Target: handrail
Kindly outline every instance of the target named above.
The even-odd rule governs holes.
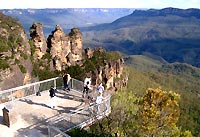
[[[109,93],[103,100],[100,104],[101,105],[106,105],[103,107],[107,107],[103,110],[101,110],[99,111],[95,110],[97,105],[96,102],[94,102],[86,106],[84,106],[75,110],[76,111],[72,111],[69,113],[65,114],[61,114],[58,118],[51,121],[50,122],[48,126],[49,130],[49,135],[51,131],[54,132],[50,129],[52,128],[56,128],[57,130],[56,132],[59,134],[66,134],[66,132],[74,128],[78,127],[82,128],[87,125],[93,123],[91,122],[95,122],[95,120],[100,119],[107,115],[111,112],[110,103],[110,99],[111,95]],[[69,127],[64,130],[63,131],[64,126],[62,129],[62,131],[58,128],[60,127],[56,127],[56,124],[64,120],[65,120],[66,120],[72,123],[77,123],[76,124]],[[90,113],[87,119],[82,119],[84,120],[77,122],[75,122],[78,118],[79,119],[77,116],[82,116],[86,113],[84,112]],[[74,116],[75,117],[76,117],[74,122],[73,120],[74,120]],[[93,113],[94,110],[94,112],[96,111],[96,113]],[[92,107],[92,111],[91,109]]]
[[[34,95],[35,93],[35,96],[37,92],[40,92],[45,91],[51,88],[49,87],[52,86],[57,87],[58,83],[61,78],[62,77],[54,77],[56,78],[52,78],[45,80],[41,81],[32,83],[17,87],[13,88],[0,91],[0,104],[8,103],[8,102],[21,99],[22,98],[23,98]],[[18,91],[19,93],[19,94],[17,93]]]
[[[41,81],[37,82],[31,83],[24,85],[13,88],[0,91],[0,95],[2,92],[2,94],[6,92],[9,92],[10,90],[14,91],[12,90],[18,90],[28,87],[32,86],[46,82],[47,82],[58,79],[59,78],[61,77],[56,77],[54,78],[53,78]]]

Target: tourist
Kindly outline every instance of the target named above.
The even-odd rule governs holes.
[[[91,89],[91,78],[87,78],[87,76],[84,81],[84,86],[83,93],[82,97],[84,98],[84,97],[85,92],[88,97],[89,89]]]
[[[103,95],[104,87],[101,82],[98,87],[97,85],[97,91],[100,92],[101,95]]]
[[[67,77],[66,84],[67,82],[66,86],[68,91],[70,91],[71,87],[71,78],[70,74],[67,74]]]
[[[65,73],[62,75],[63,79],[63,86],[64,84],[63,90],[65,91],[67,87],[67,73]]]
[[[101,93],[99,92],[98,91],[98,95],[96,99],[96,105],[97,113],[98,115],[100,111],[100,107],[102,103],[103,97]]]
[[[50,99],[50,106],[51,108],[55,108],[56,97],[55,94],[56,90],[52,85],[49,91],[50,95],[49,93]]]

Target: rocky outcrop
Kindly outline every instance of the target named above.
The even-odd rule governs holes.
[[[123,66],[124,68],[124,63],[123,59],[117,59],[119,60],[106,62],[105,63],[104,67],[99,68],[98,77],[99,81],[103,81],[105,83],[106,89],[109,89],[115,87],[113,88],[118,88],[118,86],[121,87],[119,84],[115,84],[116,80],[116,79],[120,79],[122,74]]]
[[[70,30],[72,31],[68,34],[65,34],[62,29],[59,25],[56,25],[55,29],[52,33],[51,36],[50,34],[47,40],[49,50],[50,48],[50,53],[53,59],[54,65],[56,69],[60,71],[65,69],[66,65],[68,66],[75,65],[81,63],[78,61],[82,60],[82,35],[79,29],[75,28]]]
[[[0,20],[3,22],[0,22],[1,39],[1,43],[2,41],[4,42],[0,45],[4,47],[3,50],[0,50],[0,90],[9,89],[7,88],[12,88],[26,84],[31,83],[33,79],[31,75],[31,73],[33,68],[32,63],[29,58],[31,54],[30,50],[30,46],[28,42],[28,39],[21,25],[15,20],[10,17],[4,16],[5,15],[0,15]]]
[[[93,54],[94,51],[90,48],[89,47],[85,49],[85,53],[88,59],[89,57],[89,59],[92,58]]]
[[[30,36],[33,41],[33,45],[35,50],[34,54],[34,58],[37,59],[41,59],[44,54],[45,54],[47,49],[47,45],[43,32],[43,28],[41,23],[33,23],[33,24],[30,28]]]
[[[82,34],[78,28],[73,28],[69,34],[70,42],[71,51],[72,55],[74,61],[76,62],[80,60],[82,60],[82,54],[83,50],[82,47],[83,49],[82,42]]]
[[[110,60],[103,60],[103,64],[98,66],[98,68],[92,71],[90,75],[92,78],[92,83],[93,85],[97,85],[101,83],[101,82],[104,84],[105,88],[111,90],[115,90],[115,91],[121,87],[125,87],[128,80],[128,74],[124,74],[123,76],[124,60],[121,58],[118,59]],[[106,51],[102,48],[98,48],[93,50],[89,48],[85,49],[85,51],[88,58],[92,58],[94,55],[95,57],[94,53],[98,55],[105,55],[101,53],[106,53]]]

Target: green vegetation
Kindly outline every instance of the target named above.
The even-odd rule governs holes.
[[[26,68],[22,65],[18,65],[20,69],[20,70],[22,73],[26,73]]]
[[[0,37],[0,46],[1,44],[0,49],[0,53],[3,52],[7,52],[9,49],[9,47],[6,41],[4,41],[6,40]]]
[[[16,59],[15,60],[14,64],[20,64],[20,60]]]
[[[9,65],[7,61],[3,59],[0,58],[0,69],[6,70],[5,69],[9,68]]]
[[[150,53],[155,55],[160,56],[169,62],[179,62],[191,64],[196,67],[200,67],[200,55],[199,57],[200,47],[199,45],[200,41],[200,37],[199,20],[200,22],[199,13],[198,9],[183,10],[170,8],[168,9],[139,11],[138,10],[127,16],[120,18],[112,23],[99,25],[83,29],[84,44],[85,44],[91,47],[97,47],[102,46],[110,51],[119,51],[123,53],[131,55],[136,54]]]
[[[29,59],[28,58],[27,54],[23,53],[25,52],[20,51],[20,56],[25,60]]]
[[[18,59],[15,58],[16,52],[20,53],[20,58],[21,56],[24,60],[28,59],[28,57],[23,51],[19,51],[19,45],[20,47],[23,40],[23,39],[20,34],[22,27],[19,22],[15,19],[11,17],[3,15],[4,14],[0,13],[0,28],[2,32],[1,31],[0,38],[0,55],[1,53],[3,57],[4,58],[0,60],[1,63],[0,66],[1,69],[11,68],[11,66],[9,66],[14,64],[10,64],[7,62],[13,62],[18,65],[22,73],[26,73],[26,68],[22,65],[23,63],[21,59],[22,58]]]
[[[33,41],[31,40],[27,41],[29,42],[31,53],[30,59],[33,64],[34,61],[34,57],[35,49],[33,43]]]
[[[140,97],[136,97],[133,92],[130,92],[125,89],[120,90],[112,96],[112,100],[111,104],[112,108],[112,113],[107,117],[103,119],[98,121],[93,125],[92,125],[88,131],[76,129],[69,132],[70,136],[75,137],[78,133],[84,136],[89,136],[94,135],[98,137],[128,137],[132,136],[137,137],[149,136],[156,137],[161,137],[165,136],[174,137],[192,137],[191,132],[187,130],[183,132],[177,125],[180,113],[179,104],[180,95],[174,92],[170,91],[169,92],[159,89],[161,88],[154,89],[148,88],[144,95]]]
[[[129,79],[127,87],[118,91],[112,97],[111,104],[112,108],[112,112],[109,116],[102,120],[99,120],[95,125],[91,126],[87,132],[84,131],[85,135],[90,134],[94,134],[97,136],[104,136],[108,137],[115,136],[136,136],[134,137],[146,136],[148,135],[157,137],[163,136],[186,137],[199,136],[200,122],[199,124],[200,106],[199,93],[198,89],[200,89],[199,78],[200,71],[199,69],[186,64],[175,63],[173,64],[169,64],[165,61],[161,59],[157,58],[157,60],[144,56],[135,55],[127,59],[126,62],[130,63],[128,67],[124,70],[129,72]],[[148,66],[154,66],[152,68]]]
[[[125,61],[131,64],[127,64],[133,69],[130,72],[129,81],[128,88],[127,86],[128,91],[134,91],[133,93],[140,96],[142,95],[145,88],[152,87],[152,88],[161,87],[167,90],[172,90],[177,92],[181,96],[180,103],[180,115],[179,120],[177,124],[180,127],[184,130],[190,130],[194,136],[200,136],[199,128],[200,130],[200,121],[199,117],[200,113],[200,102],[199,98],[200,80],[199,82],[200,69],[194,67],[190,65],[178,63],[168,64],[162,60],[158,60],[152,61],[155,59],[144,57],[146,56],[140,56],[136,55],[131,57]],[[149,67],[153,65],[155,67]]]
[[[43,64],[41,64],[43,63],[39,61],[39,64],[35,63],[34,62],[32,75],[39,78],[39,80],[43,80],[59,76],[59,73],[55,71],[56,72],[51,71],[48,66],[47,66]]]
[[[47,54],[43,56],[42,59],[38,60],[35,60],[35,62],[33,62],[33,68],[32,75],[39,78],[39,80],[43,80],[48,79],[54,77],[56,77],[60,75],[60,72],[55,71],[51,70],[50,71],[50,66],[51,58],[49,53],[45,53]]]
[[[89,59],[88,58],[84,59],[84,62],[82,66],[81,67],[77,65],[77,66],[66,67],[65,73],[66,72],[68,72],[73,77],[80,80],[83,80],[85,76],[85,74],[89,73],[93,73],[93,72],[97,71],[100,66],[104,66],[105,64],[105,62],[113,61],[117,61],[121,56],[119,52],[107,52],[103,51],[95,50],[93,54],[93,57]],[[86,56],[85,54],[84,56]]]

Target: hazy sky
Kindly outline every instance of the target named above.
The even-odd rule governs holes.
[[[22,8],[152,8],[159,9],[168,7],[172,7],[184,9],[191,8],[200,8],[200,0],[0,0],[0,9],[5,9]]]

